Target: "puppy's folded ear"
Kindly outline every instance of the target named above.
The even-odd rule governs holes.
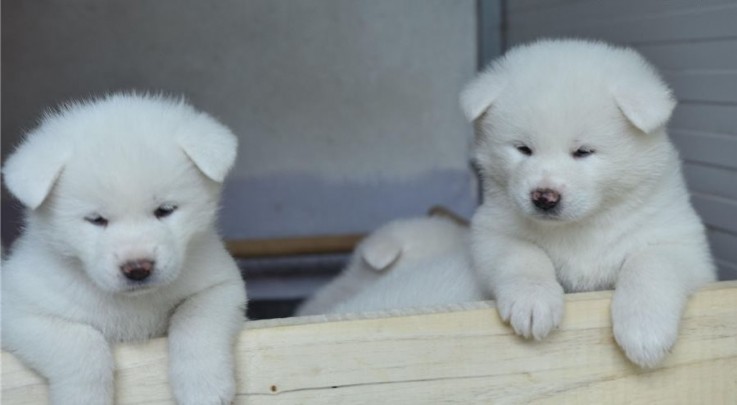
[[[396,261],[400,257],[402,250],[400,242],[394,238],[387,236],[380,236],[370,237],[363,242],[361,247],[363,260],[373,269],[377,271],[383,271]]]
[[[181,148],[197,167],[201,171],[209,178],[215,182],[222,183],[233,165],[237,154],[238,139],[231,131],[208,116],[204,115],[200,119],[208,122],[195,124],[194,130],[188,131],[180,136],[178,141]]]
[[[670,89],[663,81],[650,65],[646,65],[647,70],[645,75],[622,75],[627,77],[613,86],[612,91],[616,103],[623,114],[635,127],[648,134],[666,125],[676,105],[676,101]]]
[[[49,194],[62,171],[64,166],[70,158],[72,148],[68,141],[65,142],[41,127],[27,135],[25,140],[8,158],[3,167],[4,182],[9,191],[28,208],[35,209],[41,205]]]
[[[502,91],[505,82],[503,73],[499,71],[499,68],[494,64],[478,75],[467,84],[461,93],[460,98],[460,102],[461,108],[467,119],[472,122],[479,118],[492,104]]]

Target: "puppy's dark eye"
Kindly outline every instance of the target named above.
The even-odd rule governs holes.
[[[176,206],[168,204],[165,204],[160,206],[154,211],[154,215],[157,219],[161,219],[167,217],[173,213],[177,208]]]
[[[575,158],[584,158],[589,156],[593,154],[594,150],[587,148],[580,148],[578,149],[571,154]]]
[[[523,155],[530,156],[534,153],[533,152],[528,146],[524,145],[518,145],[520,146],[516,146],[516,148],[519,152],[523,154]]]
[[[93,214],[84,218],[87,222],[96,226],[102,227],[106,227],[108,224],[108,220],[105,218],[97,214]]]

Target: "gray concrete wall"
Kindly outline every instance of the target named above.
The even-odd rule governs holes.
[[[69,99],[123,89],[159,90],[185,95],[197,106],[217,116],[237,133],[241,140],[238,163],[228,183],[224,210],[226,234],[235,238],[360,231],[367,230],[393,217],[420,214],[431,204],[444,203],[468,215],[475,204],[474,189],[467,166],[467,149],[471,131],[457,108],[457,93],[476,68],[476,2],[472,0],[309,0],[177,0],[63,0],[30,1],[10,0],[2,2],[2,144],[4,157],[44,108]]]

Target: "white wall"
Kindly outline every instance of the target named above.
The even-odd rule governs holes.
[[[392,217],[419,214],[433,203],[443,203],[467,214],[474,206],[473,184],[468,171],[467,152],[470,129],[457,108],[457,95],[464,82],[473,75],[476,62],[475,0],[431,0],[248,0],[170,0],[142,1],[50,0],[41,2],[15,1],[3,2],[2,139],[4,156],[43,109],[67,99],[121,89],[154,89],[188,96],[194,104],[216,115],[233,128],[241,140],[238,163],[226,190],[224,231],[231,237],[251,237],[365,231]]]

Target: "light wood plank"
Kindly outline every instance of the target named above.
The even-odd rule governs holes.
[[[703,290],[691,298],[683,320],[680,339],[664,364],[655,370],[642,371],[628,362],[613,341],[609,316],[610,292],[576,294],[567,296],[566,318],[561,328],[543,342],[529,342],[515,336],[502,324],[493,308],[386,318],[264,327],[274,323],[254,322],[242,334],[236,349],[239,366],[237,404],[318,404],[511,403],[624,403],[641,404],[664,403],[729,403],[737,394],[737,282],[722,282]],[[166,361],[165,340],[157,339],[145,344],[119,346],[115,352],[118,367],[117,386],[119,404],[171,404],[166,382]],[[45,403],[46,389],[43,380],[24,367],[10,353],[2,353],[2,383],[3,405]]]

